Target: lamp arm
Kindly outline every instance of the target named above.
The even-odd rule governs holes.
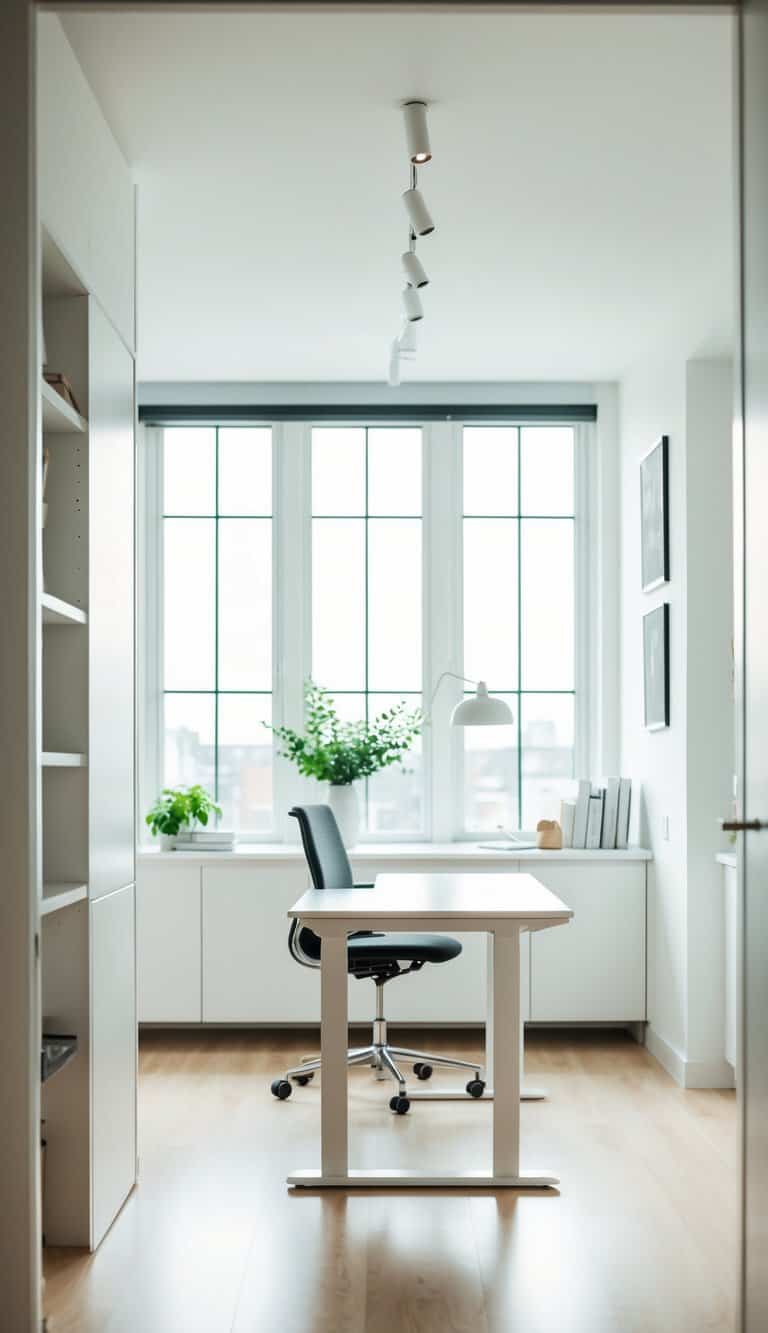
[[[442,672],[438,678],[430,699],[429,708],[431,710],[433,704],[441,684],[445,679],[449,677],[462,682],[477,685],[477,681],[463,676],[448,670]]]

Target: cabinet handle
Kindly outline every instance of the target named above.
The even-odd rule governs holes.
[[[768,822],[763,822],[757,819],[746,821],[731,821],[721,820],[721,826],[722,830],[728,832],[740,832],[753,831],[758,832],[764,829],[768,828]]]

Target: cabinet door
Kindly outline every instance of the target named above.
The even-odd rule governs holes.
[[[160,863],[156,865],[139,862],[137,886],[137,934],[139,1022],[200,1022],[202,1017],[201,998],[201,908],[200,865],[181,861],[177,864]]]
[[[136,1110],[137,1038],[135,974],[135,912],[134,885],[130,885],[91,904],[93,1174],[92,1246],[99,1244],[134,1185],[136,1173]]]
[[[90,684],[88,770],[90,794],[90,857],[89,894],[93,899],[134,881],[134,641],[133,622],[134,516],[134,423],[132,358],[95,301],[89,301],[90,340],[89,425],[89,635]]]
[[[204,866],[202,871],[203,975],[203,1022],[286,1023],[319,1022],[320,1011],[319,972],[301,966],[288,954],[289,909],[307,887],[305,867],[262,867],[253,863],[246,865]]]
[[[531,872],[575,911],[573,920],[567,925],[536,932],[531,935],[531,1021],[574,1022],[644,1020],[646,1012],[645,995],[646,906],[645,865],[615,862],[578,864],[544,862]]]
[[[481,1023],[485,1021],[487,999],[486,970],[488,937],[484,932],[455,935],[462,944],[462,954],[457,958],[441,965],[426,964],[422,970],[394,981],[385,991],[385,1009],[387,1018],[397,1022]],[[524,1020],[529,1017],[529,971],[530,937],[525,933],[521,937],[521,1011]]]

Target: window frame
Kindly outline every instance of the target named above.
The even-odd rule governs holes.
[[[464,426],[569,426],[574,430],[575,464],[574,532],[575,628],[575,700],[574,775],[591,771],[590,753],[595,717],[593,644],[597,627],[598,553],[592,540],[597,507],[596,423],[564,416],[562,412],[465,412],[452,418],[414,412],[390,417],[360,409],[355,414],[273,417],[221,413],[219,425],[268,425],[272,431],[273,483],[272,528],[272,619],[273,623],[272,722],[302,727],[304,681],[312,672],[312,560],[311,441],[313,426],[413,426],[422,431],[422,584],[423,596],[422,705],[429,719],[423,733],[424,827],[419,833],[361,834],[361,843],[469,843],[486,835],[463,828],[463,749],[461,732],[449,726],[452,708],[464,697],[462,685],[448,677],[431,700],[435,684],[442,672],[463,673],[463,504],[462,443]],[[143,814],[162,781],[163,692],[162,491],[164,425],[147,423],[141,426],[138,456],[138,675],[138,730],[139,826],[144,836]],[[299,834],[287,811],[293,804],[317,800],[317,786],[275,753],[273,770],[274,816],[271,830],[247,834],[249,843],[296,843]],[[280,588],[302,588],[302,597],[282,597]],[[210,416],[199,424],[216,424]]]

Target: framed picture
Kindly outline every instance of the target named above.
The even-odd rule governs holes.
[[[641,462],[641,531],[642,553],[642,591],[649,591],[669,581],[668,456],[668,437],[663,435]]]
[[[664,603],[643,616],[644,694],[644,726],[651,731],[667,728],[670,724],[669,645],[669,603]]]

